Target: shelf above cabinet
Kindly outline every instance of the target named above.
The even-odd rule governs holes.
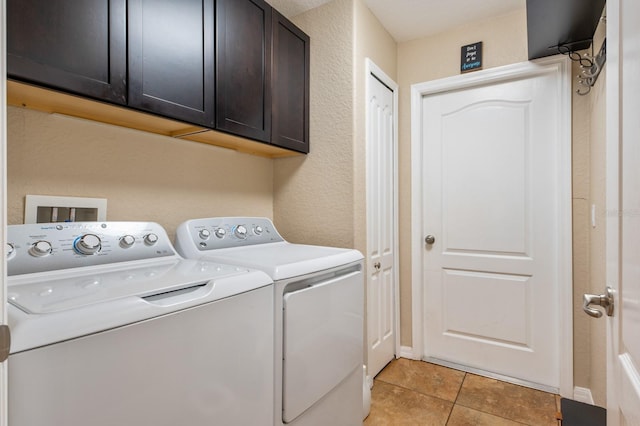
[[[232,149],[241,152],[271,158],[298,156],[303,154],[258,142],[168,119],[126,108],[35,86],[10,79],[7,83],[7,104],[12,106],[23,107],[49,113],[57,113],[90,120],[148,132],[161,135]]]

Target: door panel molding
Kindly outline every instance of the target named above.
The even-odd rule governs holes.
[[[411,245],[412,265],[411,269],[412,289],[412,339],[413,353],[418,357],[424,359],[424,299],[423,282],[430,277],[425,276],[423,254],[425,248],[423,230],[424,183],[423,165],[422,122],[424,117],[423,97],[458,90],[474,88],[495,83],[551,74],[557,75],[557,92],[560,115],[559,139],[561,143],[556,146],[558,163],[553,172],[553,179],[558,185],[557,210],[559,214],[556,218],[560,234],[558,238],[558,251],[559,267],[557,280],[560,284],[558,299],[558,344],[560,355],[558,362],[559,370],[560,394],[565,397],[573,398],[573,341],[572,262],[571,143],[571,95],[570,64],[566,57],[553,57],[534,61],[510,65],[424,83],[414,84],[411,89],[411,169],[411,186],[412,190],[411,213],[412,240]],[[503,253],[493,253],[498,259],[502,257]],[[527,261],[526,256],[519,261]]]

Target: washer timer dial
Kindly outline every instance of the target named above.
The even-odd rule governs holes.
[[[97,235],[93,234],[85,234],[80,237],[74,242],[74,249],[79,253],[85,255],[93,255],[97,253],[101,250],[102,245],[102,241]]]

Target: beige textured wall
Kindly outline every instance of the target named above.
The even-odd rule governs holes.
[[[589,292],[593,294],[602,294],[606,285],[606,124],[605,120],[606,112],[606,69],[600,76],[589,96],[591,109],[590,114],[591,121],[590,130],[591,151],[590,160],[590,203],[596,206],[596,227],[590,227],[590,281]],[[595,404],[606,408],[606,320],[602,318],[598,320],[587,317],[591,323],[590,338],[590,377],[589,384]]]
[[[82,196],[108,199],[107,220],[148,220],[160,222],[172,236],[178,224],[188,218],[228,215],[258,215],[271,217],[273,213],[273,160],[239,153],[234,151],[60,115],[55,115],[9,106],[8,114],[8,224],[22,223],[24,215],[24,198],[26,194]]]
[[[582,295],[588,291],[590,276],[590,257],[589,253],[590,235],[590,205],[589,201],[590,185],[590,109],[589,102],[590,96],[581,96],[576,93],[574,88],[572,102],[572,152],[573,180],[572,187],[573,225],[573,287],[574,371],[574,384],[578,387],[589,388],[590,380],[591,357],[590,353],[591,341],[590,328],[591,322],[589,318],[582,310]],[[574,76],[580,72],[577,64],[573,63],[572,72]]]
[[[346,247],[354,247],[354,107],[353,103],[354,79],[353,65],[354,37],[354,15],[353,0],[337,0],[292,18],[293,22],[311,37],[310,126],[311,152],[305,157],[284,158],[275,160],[274,169],[274,219],[276,225],[285,238],[293,242]]]
[[[483,40],[483,60],[485,69],[525,61],[527,56],[526,14],[524,9],[516,12],[471,24],[429,37],[399,44],[398,49],[399,117],[399,138],[400,188],[399,195],[400,213],[400,253],[401,345],[411,346],[411,231],[411,157],[410,146],[411,142],[410,125],[411,112],[410,103],[412,84],[458,75],[460,63],[460,46]]]
[[[574,79],[573,110],[573,218],[574,326],[574,381],[576,386],[590,389],[596,405],[606,406],[606,321],[592,318],[584,313],[582,307],[584,293],[599,294],[603,292],[606,281],[605,261],[606,257],[606,182],[605,178],[606,114],[606,67],[589,94],[585,96],[578,95],[575,90],[586,91],[583,87],[577,85]],[[601,24],[594,37],[595,45],[600,46],[604,37],[605,27]],[[596,227],[591,225],[591,210],[593,204],[596,209]],[[579,65],[573,63],[572,75],[578,75],[580,71]]]
[[[593,294],[602,294],[606,285],[606,119],[606,64],[605,68],[588,96],[590,103],[590,177],[590,204],[595,205],[596,217],[596,227],[590,227],[590,281],[589,291]],[[591,323],[590,338],[590,376],[589,385],[596,405],[606,407],[606,345],[606,320],[602,319],[597,320],[589,317]],[[598,49],[606,35],[606,26],[602,20],[594,37],[594,44]]]

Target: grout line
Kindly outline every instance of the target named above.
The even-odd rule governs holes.
[[[457,404],[458,397],[460,396],[461,390],[468,373],[465,372],[459,388],[457,394],[456,392],[456,397],[454,401],[446,421],[444,425],[448,424],[454,409]]]

